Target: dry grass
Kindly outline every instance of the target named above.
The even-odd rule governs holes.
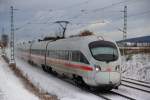
[[[31,92],[35,94],[37,96],[42,100],[58,100],[56,96],[51,95],[47,92],[45,92],[41,90],[40,89],[40,88],[34,85],[29,79],[28,75],[26,74],[27,75],[23,75],[22,69],[21,71],[20,69],[15,66],[17,65],[12,65],[14,64],[8,66],[13,70],[13,71],[16,75],[16,76],[20,78],[26,88],[27,89]],[[8,63],[9,61],[7,57],[3,56],[4,60]]]

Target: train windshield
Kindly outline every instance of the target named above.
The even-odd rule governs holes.
[[[91,43],[90,42],[89,47],[93,57],[97,60],[102,61],[111,62],[109,61],[114,61],[118,59],[118,51],[116,45],[114,43],[107,41],[96,41]]]

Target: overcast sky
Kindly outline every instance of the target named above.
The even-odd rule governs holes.
[[[128,23],[127,32],[127,38],[129,38],[141,36],[150,35],[150,0],[0,0],[0,31],[4,26],[5,30],[5,33],[10,34],[10,6],[12,5],[16,9],[17,9],[14,14],[14,20],[15,28],[17,28],[16,32],[15,30],[15,35],[17,40],[26,40],[26,39],[30,40],[39,38],[47,36],[54,36],[55,34],[59,34],[60,30],[58,25],[54,23],[55,21],[64,20],[69,21],[70,23],[67,29],[66,36],[77,34],[82,31],[87,29],[95,33],[96,34],[109,37],[115,40],[121,40],[122,38],[122,32],[117,29],[123,29],[123,12],[124,6],[127,5],[128,13],[128,19],[127,25]]]

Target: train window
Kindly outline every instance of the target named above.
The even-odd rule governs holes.
[[[46,56],[49,56],[49,51],[46,51]]]
[[[48,55],[50,57],[52,57],[52,50],[47,51],[49,52]]]
[[[72,51],[72,61],[74,61],[79,62],[80,60],[80,52],[76,51]]]
[[[89,63],[85,56],[79,51],[75,51],[61,50],[50,50],[48,51],[49,53],[49,57],[57,59],[68,60],[69,60],[69,52],[71,52],[72,56],[71,60],[75,62],[81,62],[86,64],[90,64]]]
[[[69,60],[69,51],[65,50],[65,60]]]
[[[60,50],[59,49],[58,54],[59,59],[61,59],[65,60],[65,51],[64,50]]]
[[[72,51],[72,61],[86,63],[84,64],[89,64],[88,60],[86,58],[82,53],[83,52],[77,51]]]
[[[51,57],[56,58],[56,51],[54,50],[52,55],[54,55]]]
[[[116,45],[114,43],[107,41],[96,41],[89,44],[89,46],[90,50],[92,55],[96,60],[109,62],[110,61],[114,61],[118,59],[118,51]]]
[[[45,56],[45,50],[42,50],[41,53],[42,56]]]
[[[81,53],[80,54],[80,62],[82,62],[86,64],[90,64],[89,63],[85,56]]]

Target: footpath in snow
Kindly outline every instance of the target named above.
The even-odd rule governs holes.
[[[39,100],[38,97],[37,97],[33,94],[27,90],[26,89],[22,83],[14,74],[9,68],[8,66],[1,57],[0,55],[0,100]]]

